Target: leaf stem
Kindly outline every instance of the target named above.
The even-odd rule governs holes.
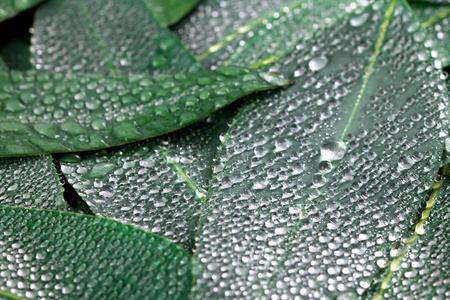
[[[358,94],[357,99],[353,107],[353,110],[341,136],[341,140],[343,140],[356,114],[356,112],[363,96],[370,78],[373,73],[375,64],[378,57],[385,38],[386,31],[395,8],[396,0],[391,0],[387,8],[385,13],[385,17],[380,27],[380,29],[375,46],[375,49],[371,60],[369,65],[366,70],[361,88]]]

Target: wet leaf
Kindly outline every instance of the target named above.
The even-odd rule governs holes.
[[[191,282],[191,263],[187,253],[164,238],[111,220],[96,217],[57,212],[5,207],[1,206],[0,210],[1,244],[0,249],[8,263],[1,265],[0,289],[24,298],[89,299],[102,299],[106,298],[123,299],[157,299],[182,299],[187,297]]]
[[[141,75],[126,77],[114,77],[90,74],[86,75],[79,75],[68,73],[48,73],[32,71],[24,72],[15,71],[10,73],[2,72],[1,76],[2,88],[0,110],[0,156],[19,156],[43,153],[68,152],[99,149],[143,139],[173,131],[197,121],[237,99],[253,92],[285,85],[289,82],[273,74],[257,72],[237,67],[228,67],[213,71],[203,71],[187,74],[149,76]]]
[[[207,119],[179,131],[151,140],[98,152],[74,155],[69,154],[60,158],[62,169],[68,180],[93,211],[98,215],[115,219],[164,236],[192,253],[194,235],[196,231],[199,215],[212,175],[212,163],[217,153],[217,149],[220,145],[219,134],[227,130],[226,120],[231,118],[232,114],[222,110]]]
[[[0,205],[17,206],[22,207],[61,210],[66,210],[62,192],[59,187],[58,178],[52,163],[52,159],[49,154],[44,156],[40,156],[21,158],[0,158]],[[6,67],[0,58],[0,72],[4,72]]]
[[[424,208],[419,221],[414,224],[411,229],[409,235],[405,235],[403,251],[396,253],[392,253],[390,263],[385,267],[386,271],[382,273],[383,276],[377,284],[376,295],[380,300],[382,295],[384,299],[395,299],[408,297],[412,299],[431,299],[446,298],[448,291],[448,278],[450,278],[450,258],[448,253],[450,246],[450,182],[448,177],[444,182],[436,183],[436,190],[423,206]]]
[[[430,54],[423,30],[403,1],[378,1],[369,7],[349,15],[312,39],[299,44],[296,50],[271,67],[289,75],[297,83],[285,91],[278,91],[246,101],[242,110],[238,114],[226,138],[214,170],[215,176],[204,207],[196,240],[197,249],[194,258],[196,283],[193,287],[193,298],[284,298],[357,297],[371,287],[372,280],[380,270],[379,259],[388,257],[392,242],[408,227],[418,205],[427,193],[441,162],[445,138],[448,130],[447,93],[441,71]]]
[[[185,50],[183,46],[168,30],[157,23],[149,9],[149,1],[145,2],[141,0],[105,0],[93,1],[79,0],[75,1],[51,0],[40,6],[36,13],[31,52],[36,69],[45,70],[108,74],[117,75],[133,74],[146,72],[153,73],[175,73],[199,70],[200,67],[190,53]]]
[[[421,22],[422,27],[426,28],[429,36],[432,40],[432,46],[437,50],[439,59],[441,60],[443,67],[450,66],[450,1],[447,5],[434,5],[422,3],[412,3],[412,9]]]
[[[0,56],[7,62],[10,69],[21,70],[28,70],[32,68],[31,64],[29,60],[30,57],[29,46],[24,39],[20,38],[16,38],[9,41],[0,48]]]
[[[52,158],[49,154],[44,156],[39,156],[19,158],[0,158],[0,205],[4,205],[16,207],[20,207],[44,209],[59,210],[64,211],[66,208],[61,190],[59,186],[58,178],[52,163]]]
[[[199,1],[200,0],[144,0],[148,8],[151,9],[153,14],[158,22],[165,25],[170,25],[175,23],[192,10]]]
[[[346,12],[373,1],[359,1],[349,0],[339,1],[339,5],[326,0],[277,1],[267,0],[249,7],[248,1],[232,1],[224,7],[218,7],[224,2],[211,0],[199,5],[189,18],[174,27],[183,42],[185,42],[205,67],[215,67],[225,64],[233,64],[256,67],[261,63],[267,64],[292,51],[299,41],[311,39],[317,32],[336,23]],[[232,13],[236,10],[243,13]],[[205,31],[204,28],[212,28]],[[256,16],[250,19],[249,16]]]
[[[4,1],[0,1],[0,22],[15,16],[16,15],[22,11],[23,11],[32,7],[41,2],[43,1],[41,0],[2,0]]]

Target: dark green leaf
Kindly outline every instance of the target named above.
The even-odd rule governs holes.
[[[1,1],[0,2],[0,22],[15,16],[16,15],[22,11],[23,11],[32,7],[41,2],[43,1],[41,0],[3,0]]]
[[[1,241],[0,250],[4,257],[4,262],[0,267],[0,289],[13,293],[20,297],[33,298],[78,299],[186,299],[191,283],[191,265],[189,255],[180,248],[161,237],[111,220],[95,217],[48,211],[32,210],[20,208],[0,207],[0,231]]]
[[[437,50],[439,59],[441,60],[443,67],[450,66],[450,5],[433,5],[422,3],[412,3],[412,9],[421,22],[422,27],[426,28],[430,38],[431,38],[433,47]]]
[[[43,4],[36,13],[34,31],[32,42],[32,55],[36,69],[45,70],[77,72],[90,72],[115,75],[119,74],[124,75],[148,72],[153,73],[175,73],[196,70],[200,68],[194,59],[173,36],[170,32],[155,21],[147,5],[141,0],[98,0],[94,1],[78,0],[73,1],[57,0],[52,0]]]
[[[149,76],[137,75],[126,77],[114,77],[98,75],[77,75],[69,73],[18,72],[0,73],[2,85],[0,108],[0,156],[18,156],[43,153],[68,152],[99,149],[139,140],[173,131],[197,121],[237,99],[253,92],[285,85],[289,82],[273,74],[257,72],[237,67],[227,67],[213,71],[204,71],[186,74]]]
[[[437,4],[450,4],[450,0],[411,0],[411,3],[420,3]]]
[[[220,145],[219,135],[228,129],[226,122],[233,115],[222,110],[207,119],[179,131],[148,141],[121,147],[111,148],[105,151],[75,155],[71,154],[60,158],[63,172],[69,181],[96,214],[115,219],[164,236],[191,253],[193,246],[193,240],[197,227],[199,214],[212,176],[212,163],[217,153],[217,149]]]
[[[173,24],[180,20],[181,18],[194,8],[194,7],[200,0],[143,0],[152,12],[158,22],[162,24],[167,25]]]
[[[392,0],[387,4],[383,1],[348,16],[311,40],[299,44],[296,51],[281,60],[277,67],[297,82],[291,88],[245,102],[224,142],[215,171],[215,176],[204,207],[196,240],[197,249],[194,258],[196,283],[193,287],[193,298],[203,299],[224,298],[315,298],[357,297],[370,287],[372,280],[380,269],[379,263],[383,258],[387,261],[392,244],[410,225],[410,219],[431,185],[441,163],[443,147],[448,128],[447,95],[441,73],[425,44],[425,34],[404,2]]]
[[[8,68],[16,70],[28,70],[33,68],[30,62],[30,53],[29,46],[26,41],[22,38],[14,38],[5,44],[0,47],[0,55],[4,60],[4,61],[8,63]]]

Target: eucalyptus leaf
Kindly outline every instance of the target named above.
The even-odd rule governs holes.
[[[41,0],[4,0],[0,1],[0,22],[13,17],[17,15],[19,13],[34,6],[39,3],[43,1]]]
[[[427,46],[424,32],[405,2],[392,0],[388,2],[377,1],[369,7],[349,15],[311,40],[300,43],[296,50],[271,67],[289,75],[297,83],[285,91],[278,91],[246,101],[242,110],[238,113],[219,153],[219,160],[214,169],[215,176],[201,215],[194,257],[195,283],[192,293],[194,299],[233,298],[313,298],[358,297],[370,288],[373,280],[389,256],[393,241],[410,226],[410,220],[432,184],[441,162],[445,138],[448,130],[447,93],[444,80]]]
[[[143,0],[146,4],[148,8],[152,11],[156,19],[160,24],[169,25],[173,24],[180,20],[184,16],[192,10],[199,1],[200,0]]]
[[[165,28],[156,22],[151,13],[148,3],[141,0],[100,0],[96,1],[78,0],[74,1],[56,0],[50,0],[40,6],[36,13],[31,51],[35,67],[39,70],[65,71],[86,73],[90,72],[117,75],[124,75],[148,72],[153,73],[175,73],[199,70],[200,66],[178,40]]]
[[[212,175],[212,163],[217,153],[217,149],[220,145],[219,135],[228,129],[226,122],[234,116],[225,110],[221,110],[207,119],[179,131],[152,140],[90,153],[70,154],[60,157],[62,171],[68,180],[93,211],[98,215],[114,219],[165,236],[188,252],[192,252],[199,215]]]
[[[102,299],[106,298],[121,299],[180,299],[187,298],[191,282],[191,264],[189,256],[185,251],[161,237],[111,220],[96,217],[48,211],[6,207],[2,206],[0,210],[0,233],[2,242],[0,248],[6,263],[0,264],[0,289],[24,298],[89,299]]]
[[[288,84],[288,81],[274,74],[253,71],[238,67],[227,67],[213,71],[202,71],[194,73],[171,75],[115,77],[93,74],[49,73],[32,71],[24,72],[15,71],[10,73],[0,73],[2,88],[0,107],[0,156],[19,156],[43,153],[70,152],[99,149],[143,139],[173,131],[199,120],[239,98],[256,91],[279,87]]]
[[[413,10],[421,22],[422,27],[426,28],[429,36],[432,40],[433,47],[437,50],[440,59],[442,63],[443,67],[450,66],[450,3],[447,5],[437,5],[421,3],[412,3]]]

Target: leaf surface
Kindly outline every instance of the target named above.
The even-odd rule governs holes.
[[[43,1],[41,0],[2,0],[4,1],[0,1],[0,22],[13,17],[22,11],[23,11],[32,7],[41,2]]]
[[[57,175],[52,162],[52,157],[48,154],[43,156],[39,156],[19,158],[0,158],[0,205],[4,205],[18,207],[45,209],[65,211],[66,209],[61,189],[60,189]]]
[[[192,10],[199,1],[200,0],[143,0],[152,11],[157,21],[161,24],[166,25],[170,25],[175,23]]]
[[[381,295],[385,299],[395,299],[408,297],[412,299],[431,299],[446,298],[448,291],[448,278],[450,278],[450,258],[448,254],[450,247],[450,181],[448,177],[434,196],[426,201],[428,202],[422,206],[426,207],[422,214],[422,219],[411,228],[411,235],[404,238],[406,246],[402,247],[398,247],[398,251],[392,251],[391,255],[392,261],[387,267],[382,281],[378,283],[377,295],[381,300]]]
[[[432,40],[432,44],[438,53],[438,56],[442,63],[443,67],[450,66],[450,3],[446,5],[436,5],[421,3],[412,3],[412,9],[421,22],[422,27],[426,28],[429,36]]]
[[[212,163],[217,153],[217,149],[220,145],[219,135],[229,129],[225,121],[232,118],[232,114],[221,110],[207,119],[179,131],[152,140],[96,152],[76,155],[70,154],[60,158],[62,169],[68,180],[93,211],[98,215],[114,219],[165,236],[188,251],[192,252],[194,238],[201,209],[212,175]]]
[[[197,249],[194,258],[196,283],[193,287],[193,298],[311,298],[345,296],[351,298],[363,294],[371,285],[372,280],[379,270],[378,259],[388,255],[392,241],[409,226],[409,219],[427,192],[441,163],[442,151],[448,128],[447,95],[445,84],[425,43],[425,35],[417,21],[403,2],[394,0],[387,3],[379,0],[369,7],[348,16],[311,40],[299,44],[296,51],[283,58],[277,68],[297,82],[291,88],[247,101],[237,116],[220,152],[213,183],[209,191],[196,238]]]
[[[129,77],[116,77],[97,75],[78,75],[69,73],[17,72],[0,74],[2,81],[2,89],[0,107],[0,156],[18,156],[43,153],[68,152],[99,149],[143,139],[173,131],[199,120],[239,98],[256,91],[273,88],[285,85],[289,82],[273,74],[257,72],[237,67],[228,67],[213,71],[207,71],[185,74],[153,76],[138,75]]]
[[[248,5],[248,1],[219,1],[227,4],[224,9],[209,9],[208,3],[217,1],[205,1],[205,8],[190,15],[191,17],[175,27],[178,31],[184,42],[192,49],[199,45],[204,45],[200,54],[194,51],[204,67],[215,67],[230,63],[239,65],[256,67],[262,63],[267,64],[279,58],[284,54],[291,52],[300,41],[312,38],[316,32],[333,25],[347,12],[373,1],[339,1],[339,5],[326,0],[302,0],[298,1],[265,1],[271,3],[270,10],[259,13],[258,9],[269,8],[262,5],[257,5],[253,8],[249,7],[243,10],[235,7]],[[245,12],[259,17],[253,20],[247,17]],[[240,25],[236,27],[216,24],[230,23]],[[203,31],[204,27],[211,27],[215,30]],[[222,15],[217,16],[217,11],[222,11]],[[216,40],[213,35],[220,35]]]
[[[188,254],[180,248],[161,237],[108,219],[65,213],[5,207],[1,206],[0,211],[1,242],[0,249],[8,263],[1,264],[0,289],[26,298],[91,299],[113,298],[118,299],[170,299],[186,299],[191,282],[191,264]]]
[[[151,13],[148,3],[141,0],[103,0],[95,1],[77,0],[73,1],[51,0],[40,6],[36,13],[32,46],[32,56],[36,69],[44,70],[110,74],[115,75],[124,75],[148,72],[153,74],[158,73],[178,73],[199,70],[200,66],[196,63],[194,58],[184,49],[182,44],[165,28],[156,22]]]

